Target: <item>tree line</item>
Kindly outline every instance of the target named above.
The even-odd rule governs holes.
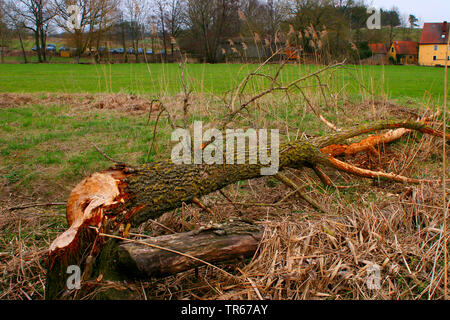
[[[68,45],[75,49],[74,56],[78,59],[84,54],[115,43],[125,48],[133,48],[132,52],[138,61],[143,47],[151,47],[154,54],[157,49],[165,59],[181,51],[208,63],[220,62],[231,56],[245,56],[250,46],[261,56],[269,55],[281,47],[291,47],[324,63],[343,58],[352,59],[362,58],[369,54],[362,49],[367,42],[392,41],[392,29],[401,25],[413,28],[417,26],[417,18],[412,15],[405,19],[396,8],[381,11],[382,26],[389,30],[391,39],[386,39],[386,32],[366,29],[366,22],[370,15],[366,1],[362,0],[0,0],[0,45],[4,50],[8,38],[18,39],[26,62],[26,57],[23,39],[32,35],[39,63],[47,61],[46,45],[49,34],[63,34]],[[80,10],[68,10],[74,6]],[[126,62],[128,53],[123,53]]]

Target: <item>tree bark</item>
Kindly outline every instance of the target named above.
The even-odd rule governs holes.
[[[34,30],[35,36],[36,50],[38,58],[38,62],[40,63],[42,62],[41,49],[40,38],[38,29],[37,28],[35,32]]]

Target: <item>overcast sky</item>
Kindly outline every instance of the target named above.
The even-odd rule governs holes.
[[[378,8],[382,8],[389,9],[394,6],[398,7],[402,15],[407,15],[412,14],[416,16],[419,20],[421,25],[425,22],[435,22],[450,21],[450,0],[367,0],[367,3],[372,3],[372,5]]]

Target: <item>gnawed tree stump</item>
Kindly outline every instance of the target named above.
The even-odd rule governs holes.
[[[52,243],[49,253],[46,293],[46,299],[58,299],[65,290],[67,275],[66,271],[69,264],[78,265],[84,270],[83,279],[88,280],[97,275],[101,269],[106,273],[104,265],[111,265],[108,270],[114,270],[114,279],[121,272],[126,273],[123,267],[116,271],[110,258],[115,254],[134,251],[132,244],[117,244],[117,239],[105,238],[102,234],[126,236],[129,226],[137,226],[151,218],[155,219],[164,213],[224,187],[242,180],[254,179],[261,176],[262,164],[222,165],[178,165],[168,160],[146,164],[138,168],[121,165],[111,169],[93,174],[81,182],[73,190],[67,202],[67,217],[70,227]],[[360,176],[409,183],[416,183],[424,180],[411,179],[391,173],[375,172],[354,167],[333,157],[333,152],[326,153],[327,147],[344,143],[347,139],[369,132],[388,129],[405,128],[443,137],[441,133],[429,128],[422,122],[407,121],[401,122],[385,121],[361,126],[325,137],[308,140],[302,139],[280,146],[279,165],[280,169],[325,166]],[[147,272],[145,265],[150,261],[141,257],[150,257],[149,253],[130,259],[137,265],[129,267],[140,275],[156,275],[159,267],[160,276],[171,270],[167,260],[160,261],[161,266],[157,267],[152,263]],[[227,243],[222,243],[217,248],[223,257],[208,254],[204,256],[206,261],[221,261],[232,257],[219,249],[222,244],[226,249]],[[110,249],[118,245],[120,249]],[[180,249],[187,248],[180,245]]]

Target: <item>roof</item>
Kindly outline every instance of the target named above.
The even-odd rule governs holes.
[[[445,21],[442,23],[425,23],[423,29],[420,42],[422,44],[446,44],[448,40],[449,30],[450,24]]]
[[[373,44],[369,44],[369,46],[373,54],[386,54],[387,52],[386,46],[382,43],[371,43]]]
[[[397,54],[404,55],[417,55],[418,53],[418,42],[410,41],[394,41],[392,45],[393,47],[394,45]]]

